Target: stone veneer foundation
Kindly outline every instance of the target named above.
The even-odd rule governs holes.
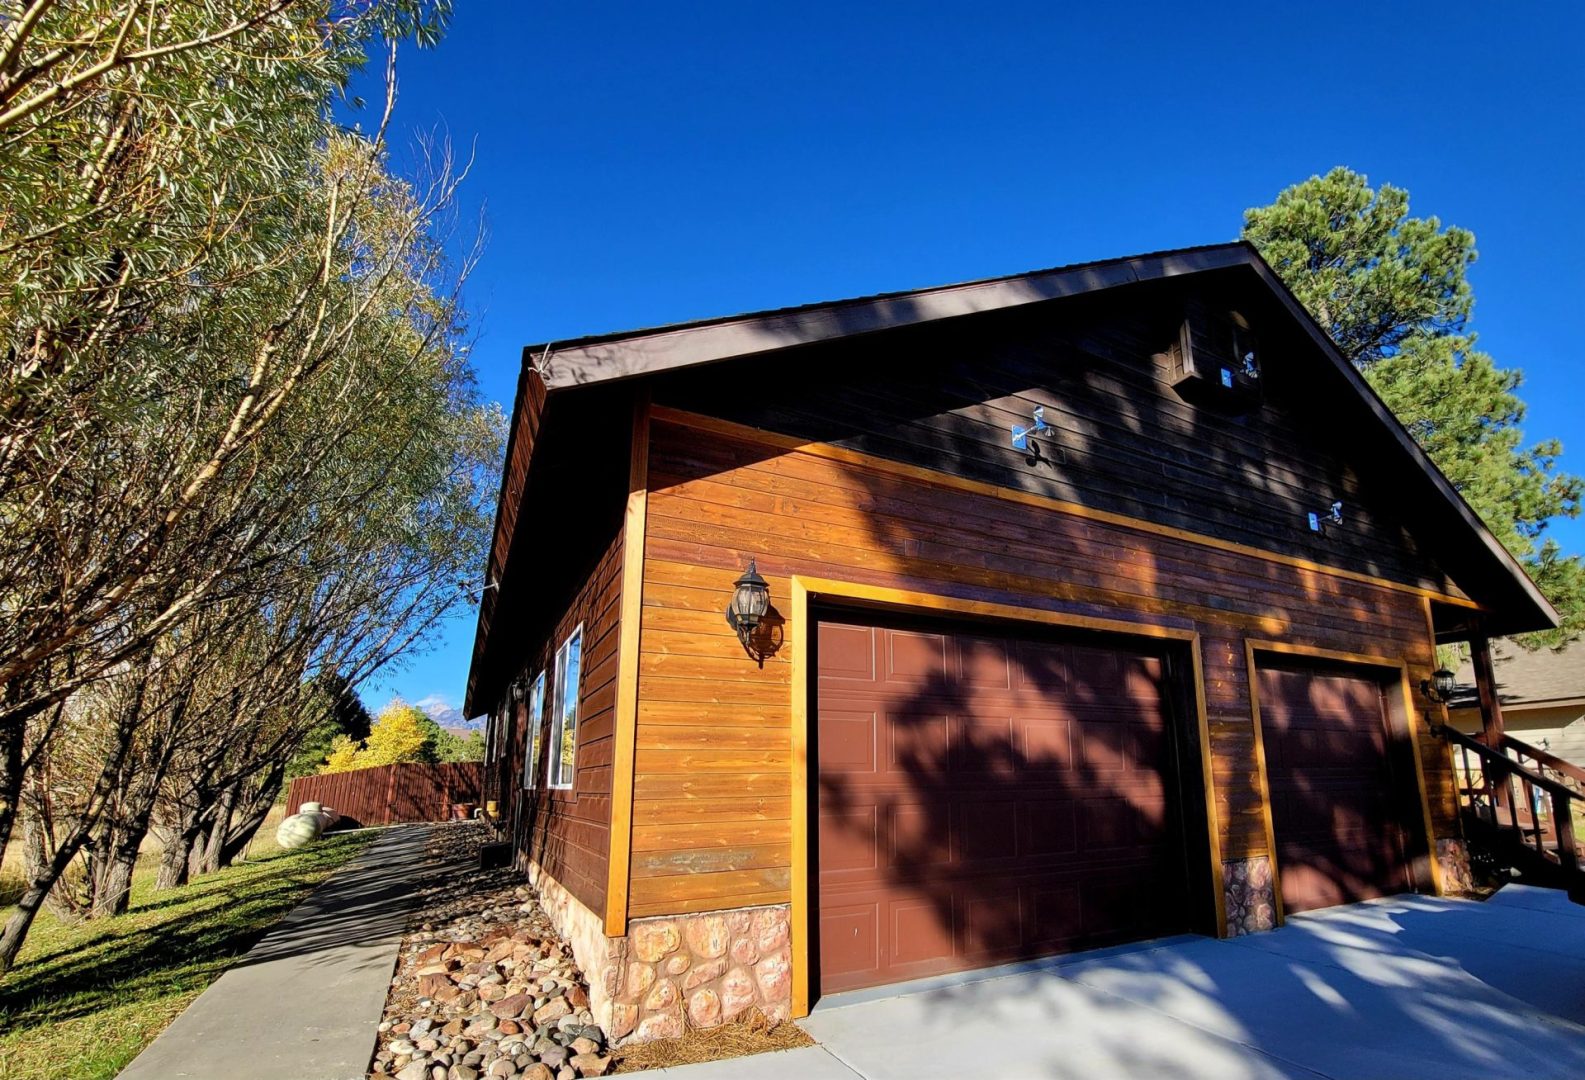
[[[529,863],[529,879],[557,932],[570,944],[577,964],[588,981],[591,1013],[613,1042],[639,1042],[680,1036],[688,1028],[710,1029],[756,1007],[774,1022],[789,1018],[791,999],[790,908],[783,905],[630,920],[627,938],[607,938],[600,918],[536,864]]]
[[[621,983],[612,1011],[611,1038],[639,1041],[680,1036],[687,1027],[709,1029],[734,1018],[751,1008],[759,1008],[773,1023],[790,1016],[791,964],[789,906],[775,906],[633,920],[629,925]]]
[[[1276,929],[1276,908],[1270,859],[1261,855],[1241,860],[1228,861],[1223,864],[1224,893],[1227,919],[1228,936],[1233,937]]]
[[[590,1009],[596,1023],[609,1034],[612,1001],[611,974],[617,970],[623,940],[606,937],[601,917],[574,896],[540,866],[530,860],[527,867],[529,882],[536,890],[541,905],[557,932],[571,946],[576,963],[588,983]]]
[[[1455,838],[1440,838],[1435,841],[1436,855],[1441,872],[1443,890],[1450,894],[1466,894],[1474,891],[1474,884],[1467,844],[1464,840]]]

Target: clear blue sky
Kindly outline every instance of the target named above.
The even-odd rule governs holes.
[[[461,0],[452,30],[437,50],[402,55],[396,143],[439,129],[478,154],[461,216],[486,215],[489,246],[466,294],[480,330],[476,360],[482,391],[510,407],[522,344],[576,335],[1000,274],[1235,237],[1244,208],[1269,202],[1281,188],[1340,163],[1410,190],[1413,211],[1472,229],[1478,238],[1475,330],[1500,363],[1525,369],[1529,436],[1562,438],[1567,468],[1585,473],[1585,383],[1578,356],[1585,305],[1585,64],[1585,8],[1575,4],[1393,3],[1269,4],[806,4],[550,5]],[[450,626],[439,648],[365,692],[376,706],[392,693],[461,702],[472,641],[472,615]],[[1585,522],[1556,527],[1569,550],[1585,550]]]

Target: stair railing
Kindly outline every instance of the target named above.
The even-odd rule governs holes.
[[[1577,797],[1585,797],[1585,769],[1571,762],[1504,733],[1499,749],[1505,751],[1522,766],[1552,778],[1570,788]]]
[[[1579,871],[1580,859],[1574,831],[1573,811],[1575,802],[1585,802],[1577,790],[1475,738],[1444,726],[1442,731],[1460,757],[1457,779],[1460,802],[1498,832],[1509,831],[1538,857],[1571,873]],[[1520,743],[1512,748],[1549,769],[1555,767],[1537,755],[1575,767],[1544,752]],[[1519,742],[1505,738],[1506,745]]]

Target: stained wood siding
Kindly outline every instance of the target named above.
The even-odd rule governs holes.
[[[1376,477],[1370,460],[1348,460],[1351,435],[1336,411],[1320,406],[1305,343],[1256,294],[1223,295],[1206,279],[1189,292],[1175,282],[1140,287],[1119,295],[1074,298],[1022,310],[938,323],[793,350],[778,364],[755,359],[670,375],[656,381],[655,402],[1001,485],[1400,581],[1455,593],[1456,589],[1410,533],[1397,490]],[[1170,387],[1166,348],[1176,337],[1186,301],[1245,311],[1262,341],[1261,406],[1239,416],[1187,403]],[[1051,428],[1034,459],[1009,445],[1012,425],[1028,427],[1038,406]],[[1333,536],[1317,536],[1305,527],[1307,513],[1325,510],[1333,500],[1342,500],[1347,524]]]
[[[522,789],[523,763],[530,744],[527,701],[515,710],[503,781],[509,795],[503,803],[520,863],[531,858],[594,912],[604,912],[610,837],[612,742],[621,603],[623,536],[620,528],[601,554],[547,640],[529,646],[522,671],[530,686],[537,673],[546,671],[547,688],[553,681],[554,652],[581,623],[583,627],[580,703],[574,786],[569,790],[548,790],[546,774],[551,708],[547,703],[534,790]]]
[[[795,574],[1194,630],[1201,633],[1218,818],[1225,860],[1266,852],[1244,649],[1245,637],[1279,640],[1348,652],[1405,655],[1416,683],[1435,665],[1421,596],[951,486],[925,472],[789,449],[749,436],[682,423],[661,408],[652,429],[635,774],[631,915],[638,916],[787,901],[790,887],[790,648],[755,665],[722,619],[730,584],[751,554],[770,583],[773,607],[785,604]],[[1417,731],[1438,835],[1453,834],[1452,788],[1446,752],[1416,717]],[[1378,555],[1362,562],[1414,581],[1435,577],[1421,558],[1392,544],[1383,525]],[[1137,496],[1153,505],[1178,474],[1158,470]],[[809,426],[778,413],[777,423],[801,434]],[[936,463],[949,470],[970,459],[945,455]],[[963,474],[979,474],[985,466],[962,464]],[[1122,411],[1126,393],[1109,407]]]

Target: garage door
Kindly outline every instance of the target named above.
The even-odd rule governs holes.
[[[1398,794],[1393,780],[1384,686],[1369,674],[1340,670],[1269,667],[1259,668],[1260,708],[1283,904],[1287,912],[1298,912],[1413,890]]]
[[[1184,851],[1178,812],[1174,745],[1163,657],[1126,648],[985,634],[965,629],[908,627],[825,620],[818,632],[818,913],[820,988],[827,993],[1177,932],[1187,927]]]

